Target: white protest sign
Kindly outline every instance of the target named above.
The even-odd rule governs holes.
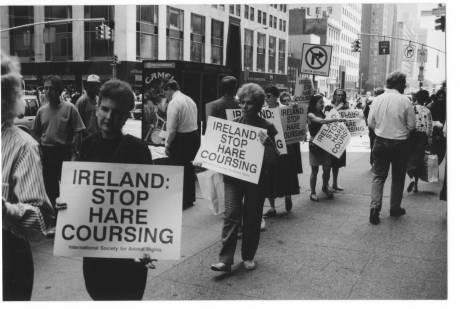
[[[345,124],[340,122],[333,122],[335,123],[323,124],[321,128],[314,138],[312,142],[332,155],[338,158],[340,158],[352,138]],[[336,110],[332,110],[333,117],[330,118],[336,118],[335,116],[338,114]]]
[[[342,110],[338,111],[340,117],[346,119],[345,123],[352,137],[353,136],[357,136],[362,135],[366,132],[367,128],[364,118],[363,111],[360,109],[348,109],[346,110]]]
[[[281,120],[283,127],[284,136],[286,144],[290,144],[298,142],[303,141],[306,135],[307,123],[307,107],[304,105],[299,105],[295,107],[293,106],[284,106],[280,107]]]
[[[257,184],[259,180],[265,147],[261,143],[258,136],[258,132],[268,133],[265,129],[255,127],[231,121],[209,116],[207,129],[199,150],[195,158],[195,162],[201,162],[202,166],[211,170],[246,181]]]
[[[280,154],[287,154],[287,149],[285,140],[284,135],[283,127],[280,115],[280,111],[279,108],[263,108],[259,114],[260,117],[266,120],[271,122],[275,127],[278,133],[275,136],[275,143]],[[227,120],[233,120],[239,117],[243,114],[242,113],[241,109],[226,109]]]
[[[171,166],[85,162],[63,162],[60,192],[60,199],[67,204],[67,208],[58,212],[54,250],[54,255],[76,257],[129,258],[138,258],[147,253],[153,258],[172,260],[180,258],[182,211],[183,167]]]

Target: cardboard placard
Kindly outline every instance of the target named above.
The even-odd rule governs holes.
[[[63,162],[60,192],[60,199],[67,204],[67,209],[59,211],[58,215],[53,255],[75,257],[130,258],[140,258],[147,252],[152,258],[172,260],[180,258],[182,211],[183,167],[137,164],[128,164],[89,162]]]
[[[266,130],[259,128],[231,121],[209,116],[207,129],[201,145],[195,158],[195,162],[201,162],[202,166],[211,170],[249,182],[257,184],[259,181],[265,147],[259,140],[258,133],[262,131],[266,134]]]
[[[280,107],[281,123],[282,121],[284,135],[286,144],[290,144],[302,141],[304,140],[307,132],[307,119],[308,121],[307,112],[307,105],[299,105],[295,107],[293,106],[284,106]]]
[[[365,134],[367,130],[367,127],[364,119],[364,115],[362,110],[360,109],[349,109],[345,110],[342,110],[338,111],[340,117],[346,119],[345,123],[352,137],[353,136],[359,136]]]
[[[275,144],[280,154],[287,154],[287,150],[286,143],[284,136],[282,121],[280,116],[280,112],[279,108],[263,108],[259,114],[260,117],[272,123],[275,127],[278,133],[275,137]],[[241,116],[242,114],[241,109],[226,109],[227,120],[232,120]]]

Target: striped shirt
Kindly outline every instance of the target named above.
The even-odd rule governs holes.
[[[38,143],[29,135],[14,125],[8,124],[2,124],[1,131],[2,179],[2,199],[8,203],[2,203],[3,213],[2,228],[10,231],[17,236],[22,238],[27,239],[39,233],[45,234],[47,230],[47,225],[54,214],[53,209],[45,191],[39,147]]]

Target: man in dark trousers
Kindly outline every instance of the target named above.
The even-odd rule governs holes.
[[[373,175],[371,190],[370,217],[370,222],[375,225],[380,223],[379,214],[381,210],[384,184],[388,175],[390,163],[392,167],[392,178],[390,202],[390,216],[395,217],[400,217],[406,213],[405,209],[401,207],[401,203],[404,189],[404,185],[407,161],[409,150],[409,133],[415,129],[415,113],[411,102],[408,97],[404,95],[404,90],[406,86],[406,78],[405,74],[398,72],[394,72],[387,78],[386,85],[387,91],[374,99],[370,111],[368,121],[369,128],[374,130],[376,136],[374,146],[372,151],[374,162],[372,169]]]
[[[98,75],[92,74],[87,77],[87,82],[85,88],[85,94],[80,97],[76,102],[76,106],[81,117],[86,127],[86,131],[87,135],[91,135],[97,132],[98,129],[96,117],[97,102],[100,85],[100,79]]]
[[[238,81],[235,77],[231,76],[226,76],[221,79],[221,89],[223,96],[216,100],[210,102],[206,104],[206,118],[203,123],[204,131],[206,128],[207,118],[210,116],[216,117],[222,119],[227,119],[226,114],[226,109],[236,109],[240,108],[237,101],[236,102],[235,97],[238,85]]]
[[[167,112],[167,131],[168,135],[165,146],[165,153],[169,159],[169,164],[175,165],[184,166],[183,209],[190,207],[195,201],[195,175],[192,163],[200,145],[200,136],[198,131],[197,110],[196,103],[189,97],[181,92],[178,83],[174,80],[169,80],[164,87],[164,92],[169,102]]]

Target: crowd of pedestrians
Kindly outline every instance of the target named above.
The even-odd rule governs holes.
[[[79,161],[144,164],[153,164],[151,154],[145,142],[133,136],[123,134],[122,129],[134,106],[134,96],[130,85],[123,81],[111,80],[102,84],[97,75],[89,75],[85,85],[85,94],[73,104],[64,99],[62,81],[58,76],[46,77],[43,88],[46,102],[38,111],[32,133],[36,139],[14,126],[13,121],[23,108],[20,69],[17,60],[2,53],[2,176],[3,244],[3,293],[5,300],[30,300],[33,283],[33,260],[28,240],[36,233],[51,236],[57,212],[66,211],[66,202],[59,198],[59,183],[63,161],[75,160]],[[224,175],[225,210],[222,231],[222,246],[216,263],[210,266],[213,271],[231,272],[239,234],[241,234],[243,266],[248,270],[256,269],[255,255],[257,251],[264,217],[277,217],[275,198],[283,198],[286,212],[292,211],[292,196],[300,193],[298,174],[303,173],[300,143],[287,144],[287,154],[280,154],[275,144],[276,127],[259,115],[262,108],[279,108],[286,105],[298,108],[288,93],[281,93],[277,87],[271,86],[264,89],[259,84],[249,83],[239,86],[238,78],[227,76],[221,80],[221,98],[206,104],[206,118],[210,116],[226,119],[226,109],[241,109],[242,115],[232,121],[267,130],[257,137],[265,148],[259,182],[252,183]],[[388,77],[385,90],[378,90],[372,102],[366,102],[364,112],[371,139],[371,163],[373,176],[371,186],[370,223],[379,225],[383,190],[391,164],[392,178],[389,216],[398,217],[407,213],[401,206],[406,171],[412,180],[406,190],[416,192],[423,168],[425,151],[429,150],[442,160],[445,155],[446,103],[445,87],[438,92],[433,103],[425,90],[421,90],[413,96],[413,102],[404,94],[406,76],[396,71]],[[164,113],[168,135],[165,145],[166,164],[184,166],[183,209],[192,206],[195,201],[195,168],[192,163],[200,145],[197,104],[188,96],[181,92],[178,81],[169,80],[163,88],[167,103]],[[147,268],[155,268],[154,259],[147,255],[142,259],[84,258],[82,266],[86,289],[93,300],[141,300],[146,286]],[[351,108],[344,89],[337,89],[334,93],[331,106],[325,107],[324,96],[316,94],[311,97],[307,111],[309,139],[310,201],[319,202],[316,185],[320,165],[322,169],[322,190],[328,198],[333,198],[333,192],[346,190],[339,185],[339,169],[346,167],[346,154],[336,158],[312,142],[323,125],[336,122],[345,122],[345,118],[328,118],[326,113],[332,109],[339,111]],[[264,202],[268,198],[270,209],[263,215]],[[446,199],[446,183],[441,198]],[[332,171],[332,184],[328,183]]]

